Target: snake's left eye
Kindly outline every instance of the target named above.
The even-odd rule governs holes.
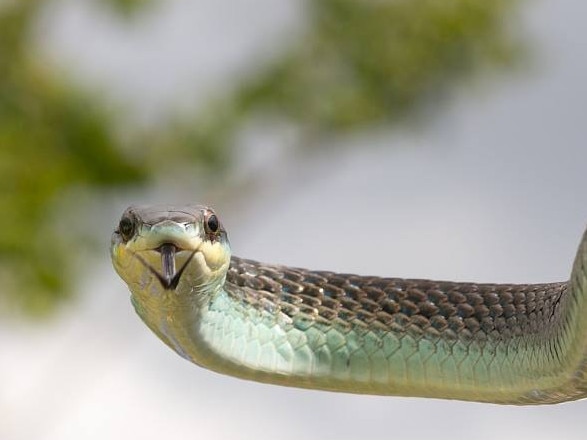
[[[124,240],[127,241],[132,238],[133,234],[134,236],[135,226],[134,221],[130,218],[126,216],[120,220],[120,221],[118,230]]]
[[[214,214],[210,214],[206,219],[205,223],[207,228],[209,232],[214,233],[216,233],[219,229],[220,225],[217,216]]]

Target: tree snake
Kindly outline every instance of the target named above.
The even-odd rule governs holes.
[[[569,282],[541,284],[485,284],[351,275],[265,264],[232,256],[226,232],[213,209],[198,205],[177,206],[136,206],[126,209],[112,237],[111,252],[114,268],[129,287],[135,311],[155,334],[181,356],[201,366],[217,372],[255,381],[289,386],[363,394],[414,396],[521,405],[557,403],[587,397],[587,275],[587,238],[582,239]]]

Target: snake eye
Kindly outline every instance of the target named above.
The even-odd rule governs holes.
[[[120,221],[118,230],[124,240],[127,241],[134,235],[135,227],[134,221],[130,218],[125,216]]]
[[[205,223],[206,227],[207,230],[212,233],[216,233],[219,229],[220,225],[217,216],[214,214],[210,214],[206,219]]]

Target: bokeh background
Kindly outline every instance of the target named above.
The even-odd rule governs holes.
[[[109,266],[109,236],[123,209],[131,203],[202,202],[215,206],[228,230],[235,254],[264,261],[363,274],[500,282],[539,282],[566,279],[587,217],[585,123],[587,62],[586,5],[578,0],[381,0],[262,0],[251,2],[128,0],[1,0],[0,9],[0,439],[206,438],[213,439],[424,438],[584,438],[586,402],[546,407],[522,408],[433,400],[348,395],[282,388],[222,377],[185,362],[156,339],[133,313],[126,288]]]

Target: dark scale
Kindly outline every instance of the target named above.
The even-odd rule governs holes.
[[[244,300],[254,306],[258,305],[259,295],[251,290],[257,290],[277,293],[277,305],[283,313],[293,318],[302,308],[305,313],[315,311],[317,315],[330,321],[337,317],[380,328],[375,322],[402,332],[417,330],[423,332],[430,328],[429,335],[450,330],[466,340],[478,333],[502,339],[522,334],[530,335],[545,331],[558,315],[557,307],[567,287],[567,283],[555,283],[535,285],[479,284],[392,278],[351,276],[342,274],[276,266],[265,266],[261,269],[257,269],[258,262],[232,257],[231,266],[227,275],[227,282],[242,288],[240,294]],[[228,289],[230,294],[238,294]]]

